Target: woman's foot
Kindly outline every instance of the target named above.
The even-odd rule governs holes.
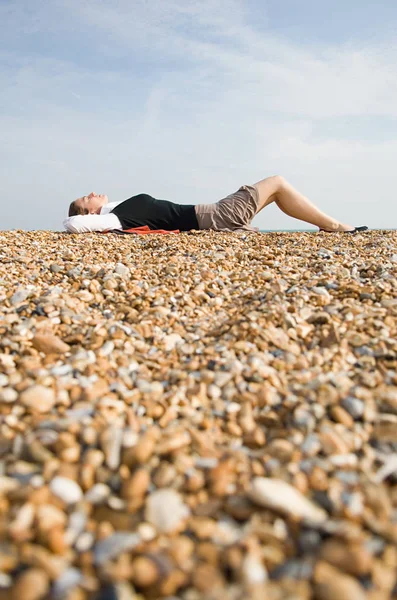
[[[350,231],[354,230],[354,226],[338,222],[338,221],[331,219],[330,218],[330,222],[329,227],[321,228],[318,230],[332,233],[346,231]]]
[[[327,232],[331,233],[340,232],[350,233],[354,233],[367,230],[369,228],[366,226],[354,227],[352,226],[339,223],[335,229],[330,229],[320,228],[319,231]]]

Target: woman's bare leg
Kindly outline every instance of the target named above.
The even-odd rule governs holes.
[[[262,180],[254,184],[259,193],[259,206],[256,215],[266,206],[274,201],[283,212],[289,216],[312,224],[326,230],[334,232],[350,230],[354,230],[354,227],[340,222],[324,213],[299,192],[281,176],[273,176]]]

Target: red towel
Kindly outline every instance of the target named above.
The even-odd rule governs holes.
[[[174,230],[163,230],[165,229],[150,230],[146,224],[145,226],[135,227],[137,228],[123,229],[124,230],[118,229],[111,229],[105,230],[99,233],[109,233],[111,232],[119,234],[141,234],[139,235],[146,234],[176,234],[181,232],[178,229]]]

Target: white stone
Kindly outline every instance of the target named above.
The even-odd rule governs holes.
[[[56,476],[51,482],[49,487],[51,492],[56,496],[62,500],[66,504],[73,504],[80,501],[83,496],[82,490],[78,484],[74,481],[66,477],[60,476]]]
[[[120,426],[115,425],[111,425],[103,431],[100,437],[102,451],[104,452],[106,465],[113,470],[117,469],[120,463],[120,454],[123,432]]]
[[[76,540],[84,530],[87,522],[87,515],[83,512],[77,512],[77,511],[70,514],[69,520],[68,527],[65,533],[65,539],[69,546],[74,544]]]
[[[137,531],[141,537],[143,541],[150,541],[155,538],[157,534],[155,526],[154,528],[150,523],[142,522],[137,526]]]
[[[125,448],[129,448],[133,447],[137,444],[139,437],[137,433],[131,429],[130,428],[126,428],[123,433],[122,443],[122,447]]]
[[[84,531],[78,538],[75,543],[75,547],[78,552],[85,552],[91,549],[95,541],[95,536],[90,532]]]
[[[123,277],[128,277],[130,274],[130,270],[128,267],[121,263],[117,263],[115,269],[115,273],[116,273]]]
[[[241,404],[240,404],[236,402],[230,402],[230,403],[226,405],[226,412],[230,414],[234,414],[235,413],[240,412],[241,408]]]
[[[7,588],[12,586],[12,578],[11,576],[4,573],[0,573],[0,588]]]
[[[198,468],[205,468],[210,469],[214,468],[218,465],[219,461],[218,458],[214,457],[197,457],[195,461],[195,466]]]
[[[12,355],[4,354],[0,353],[0,365],[6,368],[10,368],[12,369],[16,367],[14,359]]]
[[[175,348],[175,346],[179,343],[183,343],[184,341],[182,337],[179,334],[173,333],[165,336],[162,340],[165,345],[165,349],[166,351],[170,351]]]
[[[103,483],[96,483],[91,489],[86,492],[85,496],[85,500],[93,504],[99,504],[105,501],[109,497],[110,493],[110,487]]]
[[[221,518],[218,522],[214,533],[212,537],[212,541],[217,545],[223,546],[232,544],[236,542],[241,538],[242,534],[241,528],[234,523],[232,519],[223,519]]]
[[[314,292],[318,295],[319,295],[323,296],[327,298],[332,298],[326,289],[327,288],[314,286],[310,289]]]
[[[32,525],[35,515],[35,506],[31,503],[27,502],[19,508],[15,518],[9,525],[9,530],[15,533],[18,531],[28,530]]]
[[[100,348],[99,353],[99,355],[103,357],[109,356],[113,351],[114,349],[114,342],[110,341],[108,341]]]
[[[221,388],[223,387],[231,381],[233,376],[231,372],[229,372],[220,371],[215,373],[214,384],[219,387]]]
[[[222,393],[220,388],[217,386],[213,384],[209,384],[211,385],[208,385],[207,392],[208,395],[211,399],[216,400],[220,398]]]
[[[261,584],[266,582],[268,578],[267,570],[260,559],[260,557],[255,555],[251,553],[252,554],[247,554],[243,561],[242,566],[242,576],[244,581],[246,585],[250,585]]]
[[[156,527],[159,532],[165,533],[174,531],[184,519],[188,517],[190,513],[189,507],[184,504],[179,494],[174,489],[161,489],[155,491],[147,498],[145,510],[145,519]]]
[[[274,478],[257,477],[253,481],[249,496],[253,502],[263,507],[269,508],[313,524],[319,524],[324,522],[327,518],[327,513],[322,509],[309,500],[295,488],[283,480]]]
[[[9,379],[9,377],[7,375],[0,373],[0,387],[4,387],[8,385]]]
[[[8,403],[12,403],[15,402],[18,397],[18,393],[13,388],[7,387],[0,390],[0,402]]]

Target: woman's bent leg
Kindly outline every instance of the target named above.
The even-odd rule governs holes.
[[[259,205],[256,215],[266,206],[274,201],[285,214],[292,217],[309,223],[329,231],[345,231],[355,229],[351,226],[340,222],[324,213],[299,192],[281,176],[274,176],[262,180],[254,184],[259,193]]]

